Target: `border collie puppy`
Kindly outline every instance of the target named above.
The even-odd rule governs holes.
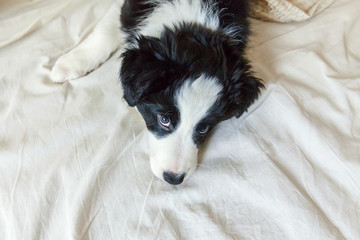
[[[171,184],[180,184],[196,170],[198,150],[211,130],[218,122],[242,115],[257,98],[263,85],[261,80],[253,76],[249,62],[244,55],[249,33],[248,12],[248,1],[244,0],[126,0],[122,2],[117,2],[111,11],[99,24],[92,35],[75,49],[58,60],[52,71],[52,78],[57,82],[76,78],[95,68],[109,56],[120,44],[123,38],[122,46],[120,78],[124,91],[124,97],[129,105],[138,109],[144,119],[149,133],[150,161],[152,172],[158,177]],[[121,10],[120,25],[116,23]],[[118,26],[122,31],[116,32]]]

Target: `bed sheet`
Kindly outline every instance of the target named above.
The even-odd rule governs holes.
[[[152,176],[148,161],[145,125],[138,113],[124,102],[118,78],[118,52],[96,70],[77,80],[60,84],[52,83],[49,76],[56,59],[84,40],[112,4],[112,0],[31,0],[0,1],[0,239],[251,239],[312,239],[338,239],[357,240],[360,236],[360,0],[338,0],[323,12],[306,22],[286,24],[252,21],[254,32],[250,42],[249,55],[258,76],[265,80],[266,88],[261,97],[244,116],[221,123],[214,131],[199,154],[200,160],[197,171],[189,180],[178,186],[172,186]]]

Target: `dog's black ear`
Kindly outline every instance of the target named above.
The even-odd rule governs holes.
[[[120,77],[124,93],[124,97],[130,106],[136,106],[140,100],[149,95],[157,93],[168,87],[170,83],[169,72],[171,72],[171,68],[167,63],[161,51],[162,47],[160,45],[159,40],[155,38],[142,37],[137,40],[138,48],[132,48],[125,51],[122,55],[122,65],[120,71]]]
[[[233,70],[231,76],[228,87],[228,97],[230,102],[231,110],[232,114],[238,118],[245,112],[248,108],[258,97],[260,93],[262,88],[264,88],[263,81],[260,79],[255,77],[251,71],[249,65],[245,59],[243,62],[238,64]]]

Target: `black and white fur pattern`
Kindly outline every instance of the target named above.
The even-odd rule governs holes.
[[[144,118],[149,134],[150,158],[151,169],[156,176],[172,184],[179,184],[196,170],[198,150],[213,127],[219,122],[234,116],[239,117],[257,98],[263,85],[260,80],[252,75],[249,63],[244,54],[249,33],[248,12],[248,1],[244,0],[126,0],[115,3],[111,9],[89,37],[75,49],[57,60],[52,72],[52,79],[57,82],[74,79],[94,69],[109,57],[112,52],[122,45],[120,78],[124,91],[124,97],[130,106],[136,107]],[[118,18],[121,10],[120,23]]]

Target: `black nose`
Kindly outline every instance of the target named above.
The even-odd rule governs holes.
[[[170,184],[174,185],[178,185],[178,184],[182,183],[185,176],[185,173],[181,173],[179,174],[168,171],[165,171],[163,174],[163,176],[164,180]]]

